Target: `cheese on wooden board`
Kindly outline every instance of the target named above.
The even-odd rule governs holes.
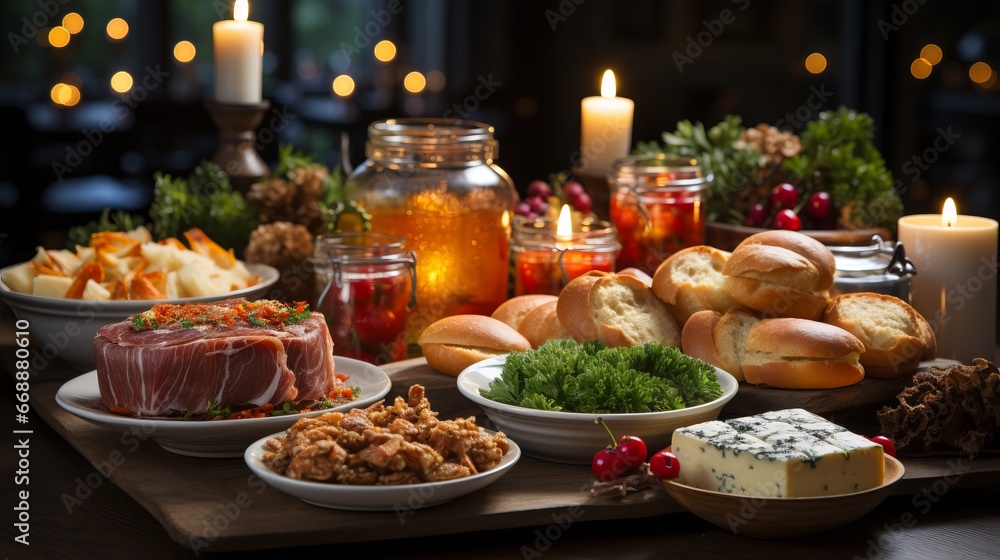
[[[805,410],[790,409],[723,421],[713,421],[674,430],[671,449],[678,458],[681,466],[678,482],[699,488],[735,494],[764,497],[806,497],[836,495],[867,490],[881,485],[884,480],[884,454],[881,446]]]

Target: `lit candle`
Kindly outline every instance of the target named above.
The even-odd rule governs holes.
[[[222,103],[243,104],[256,104],[261,101],[262,81],[262,59],[261,46],[263,38],[263,25],[258,22],[247,21],[249,8],[247,0],[236,0],[234,7],[234,19],[216,22],[213,26],[213,36],[215,67],[215,101]]]
[[[958,215],[953,201],[949,197],[941,215],[914,215],[901,217],[898,222],[899,238],[917,270],[912,287],[912,304],[929,322],[937,337],[939,356],[969,363],[973,358],[981,357],[993,360],[995,356],[998,224],[995,220],[972,216]]]
[[[567,282],[591,270],[610,272],[614,270],[616,252],[620,247],[616,241],[616,231],[610,222],[586,219],[574,226],[569,205],[564,205],[557,220],[554,224],[551,218],[538,218],[531,220],[518,220],[515,224],[511,249],[515,271],[515,295],[538,294],[558,295]]]
[[[634,104],[631,99],[616,97],[616,82],[612,70],[606,70],[602,79],[601,96],[588,97],[582,100],[581,109],[581,171],[589,175],[604,176],[610,171],[614,161],[627,155],[630,151]]]

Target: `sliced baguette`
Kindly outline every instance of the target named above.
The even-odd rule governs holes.
[[[725,277],[722,272],[730,254],[712,247],[703,245],[684,249],[668,257],[657,269],[653,279],[652,289],[657,296],[665,302],[678,324],[685,325],[688,319],[697,311],[712,310],[723,313],[737,303],[725,288]]]
[[[882,379],[895,379],[909,376],[914,373],[927,348],[921,323],[923,319],[910,305],[896,297],[877,293],[861,292],[840,295],[832,299],[827,306],[823,315],[823,321],[844,329],[859,338],[865,346],[860,359],[867,376]]]
[[[556,339],[573,339],[572,334],[558,321],[557,310],[558,300],[554,299],[532,309],[523,319],[518,330],[528,341],[533,348],[540,347],[545,341]]]
[[[589,296],[589,304],[598,327],[598,339],[609,346],[632,346],[650,342],[658,342],[673,346],[680,346],[680,332],[676,322],[663,302],[641,281],[635,277],[624,275],[614,275],[600,278],[594,283]]]

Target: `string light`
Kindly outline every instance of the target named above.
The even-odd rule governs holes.
[[[404,77],[403,84],[406,90],[411,93],[419,93],[423,91],[426,86],[426,79],[422,73],[415,71],[409,73]]]
[[[925,79],[930,76],[932,69],[932,65],[927,59],[921,58],[917,58],[911,63],[910,72],[913,77],[919,79]]]
[[[335,94],[341,97],[346,97],[352,94],[355,89],[355,82],[349,75],[339,75],[332,81],[332,89]]]
[[[805,67],[808,72],[812,74],[821,74],[827,67],[827,60],[825,56],[817,51],[807,56],[805,62]]]
[[[108,22],[106,30],[109,37],[114,40],[120,40],[126,37],[129,31],[128,23],[123,18],[114,18]]]
[[[119,71],[112,76],[110,83],[113,90],[119,93],[126,93],[133,87],[133,78],[127,71]]]
[[[941,48],[935,44],[927,44],[920,50],[920,57],[928,61],[933,66],[938,64],[942,60],[943,56]]]
[[[57,26],[51,29],[48,34],[48,42],[54,47],[59,48],[64,47],[69,43],[70,37],[70,32],[65,27]]]
[[[190,62],[196,56],[196,49],[190,41],[182,40],[175,44],[173,51],[173,55],[178,62],[185,63]]]
[[[978,84],[984,84],[989,81],[993,71],[990,65],[981,61],[973,64],[969,70],[969,76],[972,81]]]
[[[84,20],[80,14],[73,12],[69,12],[62,18],[62,25],[69,33],[74,35],[79,33],[84,28]]]
[[[389,62],[393,60],[397,53],[397,49],[394,43],[389,40],[382,40],[375,45],[374,50],[374,54],[377,59],[382,62]]]

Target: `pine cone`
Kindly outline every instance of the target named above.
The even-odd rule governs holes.
[[[313,236],[304,225],[281,221],[258,226],[251,234],[245,253],[246,262],[267,264],[280,269],[290,265],[301,263],[312,256],[314,247]]]
[[[317,201],[322,197],[323,191],[323,183],[329,174],[328,170],[324,167],[317,165],[297,168],[294,173],[294,183],[299,187],[297,203],[302,204]]]
[[[294,183],[281,179],[272,179],[255,183],[251,187],[245,198],[256,206],[258,213],[258,220],[262,223],[270,223],[280,221],[288,221],[295,201],[298,188]]]
[[[741,140],[747,143],[764,156],[768,165],[778,165],[785,159],[797,155],[801,149],[801,144],[798,136],[780,130],[767,124],[762,123],[753,128],[746,129],[741,135]]]

